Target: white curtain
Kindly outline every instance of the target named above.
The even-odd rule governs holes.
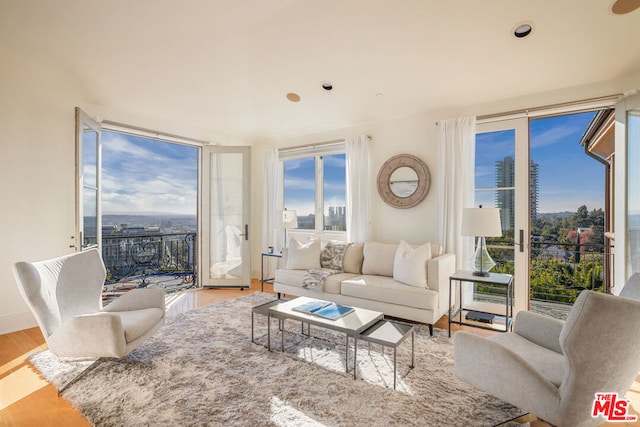
[[[370,212],[370,199],[369,195],[370,183],[369,168],[368,139],[368,135],[358,135],[358,136],[347,138],[345,143],[346,161],[346,217],[347,241],[357,243],[365,242],[369,234]]]
[[[277,222],[276,215],[277,209],[279,181],[278,182],[279,161],[277,149],[273,148],[265,150],[264,165],[263,198],[264,198],[262,234],[262,251],[266,253],[269,246],[273,247],[274,251],[279,250]]]
[[[456,265],[458,269],[463,268],[473,253],[473,238],[461,236],[461,227],[463,207],[473,207],[474,200],[475,172],[475,145],[476,123],[475,117],[463,117],[439,121],[438,156],[438,227],[441,242],[446,252],[456,254]]]

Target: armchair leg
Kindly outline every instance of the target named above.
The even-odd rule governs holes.
[[[431,336],[433,336],[433,326],[432,324],[428,324],[430,335]]]
[[[106,357],[102,357],[97,359],[90,365],[79,373],[72,379],[59,389],[57,393],[59,397],[66,389],[92,371],[98,367],[102,363],[108,361],[113,361],[121,363],[139,364],[140,365],[149,366],[142,362],[137,361],[126,358]]]

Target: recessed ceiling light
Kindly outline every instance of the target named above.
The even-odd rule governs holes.
[[[383,93],[376,93],[375,96],[378,97],[383,97]]]
[[[516,26],[513,32],[514,36],[517,38],[523,38],[529,36],[532,31],[532,25],[528,23],[521,23]]]
[[[333,86],[331,82],[325,81],[321,83],[322,88],[326,90],[327,91],[331,91],[333,88]]]
[[[299,102],[301,98],[300,97],[298,94],[294,93],[288,93],[286,96],[289,101],[294,102]]]
[[[640,7],[640,0],[617,0],[612,4],[611,10],[614,14],[621,15],[629,13],[635,10]]]

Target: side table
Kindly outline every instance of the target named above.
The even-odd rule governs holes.
[[[460,270],[449,278],[449,297],[448,328],[449,338],[451,335],[451,323],[456,324],[469,326],[484,329],[505,332],[510,330],[513,319],[513,306],[514,302],[513,289],[513,276],[508,274],[489,273],[488,277],[478,276],[474,276],[471,271]],[[470,323],[463,320],[463,311],[466,317],[471,311],[479,318],[492,319],[497,315],[502,317],[502,313],[499,314],[466,308],[464,307],[463,288],[462,284],[466,282],[475,283],[488,284],[505,288],[506,292],[505,299],[505,310],[504,314],[505,318],[504,329],[495,327],[486,326],[482,324],[482,321]],[[456,296],[457,304],[452,304],[452,298],[454,282],[458,282],[458,293]]]
[[[264,266],[265,258],[273,257],[274,258],[282,258],[282,254],[280,253],[270,253],[266,252],[268,253],[262,253],[261,256],[261,291],[264,291],[264,283],[273,284],[274,280],[274,278],[265,278],[264,273]]]

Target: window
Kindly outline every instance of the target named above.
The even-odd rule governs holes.
[[[346,164],[346,158],[345,154],[335,154],[322,157],[323,167],[323,187],[322,191],[323,195],[323,209],[324,215],[323,230],[332,231],[346,231],[346,174],[345,170]]]
[[[101,161],[101,126],[80,109],[75,108],[76,122],[76,158],[77,166],[76,171],[77,175],[76,180],[77,186],[76,190],[77,206],[76,229],[75,238],[77,251],[95,247],[101,248],[101,213],[100,209],[101,187],[100,165]]]
[[[283,207],[289,210],[295,210],[297,214],[298,230],[311,230],[316,233],[327,232],[346,232],[346,156],[343,149],[324,153],[298,153],[294,158],[285,149],[281,155],[283,167]]]

